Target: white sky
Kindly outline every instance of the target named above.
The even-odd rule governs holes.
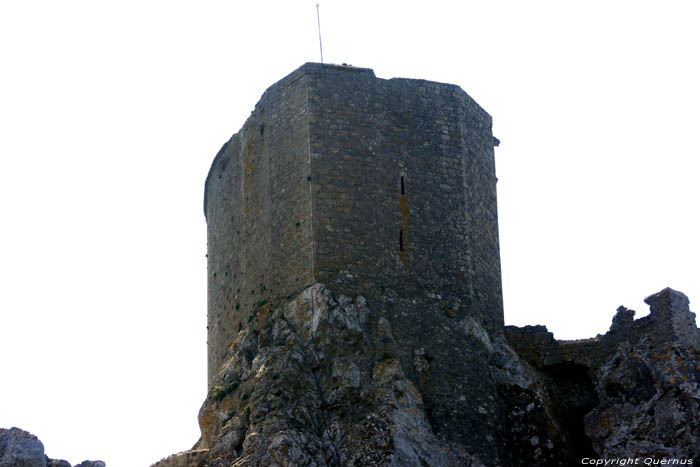
[[[189,448],[198,439],[197,412],[206,394],[206,233],[202,204],[205,175],[218,149],[242,124],[266,88],[307,61],[319,61],[315,1],[63,1],[1,0],[0,11],[0,427],[19,426],[41,437],[48,455],[75,463],[89,458],[105,460],[109,467],[146,466],[169,454]],[[329,0],[320,3],[325,61],[373,68],[377,76],[421,78],[458,84],[494,117],[494,133],[503,142],[496,152],[506,323],[548,325],[558,338],[582,338],[605,332],[620,303],[647,314],[642,298],[669,285],[700,301],[698,227],[700,128],[699,4],[695,1],[595,1],[383,2]]]

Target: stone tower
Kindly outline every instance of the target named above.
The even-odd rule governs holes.
[[[491,117],[458,86],[413,79],[377,79],[371,69],[307,63],[266,90],[242,129],[225,144],[215,158],[206,181],[204,208],[208,229],[208,379],[210,384],[225,356],[226,349],[241,327],[264,302],[279,303],[311,284],[322,282],[336,294],[365,296],[367,304],[390,322],[399,358],[421,389],[437,429],[443,432],[486,433],[480,425],[486,417],[498,418],[494,383],[486,376],[490,343],[502,333],[503,317],[496,198],[496,182]],[[432,362],[430,377],[418,373],[415,362],[419,357]]]

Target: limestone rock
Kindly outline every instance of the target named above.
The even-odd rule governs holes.
[[[695,348],[669,343],[655,346],[647,338],[634,345],[623,344],[601,369],[596,384],[596,392],[601,403],[585,417],[586,434],[591,438],[596,452],[607,458],[630,456],[635,457],[694,459],[694,463],[700,462],[700,366],[700,355]]]
[[[683,295],[668,289],[655,299],[651,316],[634,322],[634,311],[620,307],[608,334],[588,341],[557,342],[543,326],[506,332],[521,356],[512,350],[502,335],[489,335],[471,322],[463,321],[464,332],[477,338],[487,350],[489,377],[496,381],[501,431],[505,448],[489,458],[476,457],[463,446],[436,434],[427,414],[422,395],[396,355],[400,352],[387,319],[367,307],[363,298],[334,297],[328,288],[318,283],[278,306],[262,304],[234,341],[200,412],[201,439],[196,446],[202,455],[196,464],[156,464],[160,467],[181,465],[232,466],[293,465],[303,466],[378,465],[412,466],[527,465],[546,466],[575,465],[584,457],[632,455],[689,458],[692,447],[700,443],[697,423],[700,379],[695,329]],[[413,351],[413,378],[429,377],[431,364],[423,348]]]
[[[297,297],[277,307],[264,303],[237,336],[200,412],[201,439],[195,448],[206,453],[206,467],[276,465],[321,466],[361,465],[432,466],[530,465],[555,466],[576,462],[583,451],[577,447],[577,433],[572,431],[548,379],[518,356],[499,335],[491,337],[473,324],[465,321],[465,331],[488,343],[490,378],[497,382],[498,390],[493,396],[501,409],[499,421],[505,448],[487,459],[476,457],[461,444],[449,441],[435,433],[417,385],[410,379],[396,355],[399,351],[388,321],[368,308],[363,298],[334,297],[325,286],[318,284],[306,289]],[[417,378],[429,377],[431,364],[422,348],[414,350],[413,368]],[[156,466],[163,467],[189,464],[168,463],[166,459]]]
[[[498,397],[504,407],[504,430],[507,441],[508,449],[502,461],[502,465],[530,465],[545,466],[574,465],[578,459],[577,451],[571,447],[575,443],[569,429],[544,378],[529,365],[523,362],[505,343],[499,342],[497,356],[492,363],[500,371]]]
[[[335,299],[324,286],[318,284],[304,290],[299,296],[278,308],[263,304],[235,340],[200,413],[201,440],[196,447],[209,449],[208,466],[257,466],[280,465],[308,466],[359,465],[367,466],[384,465],[409,466],[413,465],[478,466],[483,464],[459,446],[442,441],[435,436],[426,417],[422,397],[396,357],[396,350],[389,323],[369,310],[361,296],[353,299],[342,296]]]
[[[165,467],[202,467],[205,465],[209,450],[205,449],[193,449],[193,450],[182,452],[169,456],[154,464],[152,466]]]
[[[46,467],[47,463],[44,453],[44,447],[40,440],[35,436],[18,428],[14,427],[10,429],[0,429],[0,467]]]
[[[431,376],[431,356],[421,347],[414,348],[408,370],[396,355],[401,352],[388,319],[368,307],[363,297],[334,296],[328,288],[316,283],[288,301],[276,304],[262,303],[231,345],[200,413],[202,437],[193,450],[161,461],[156,467],[329,466],[359,465],[366,466],[555,466],[580,464],[582,458],[621,458],[678,459],[699,464],[700,424],[700,357],[696,344],[700,336],[685,295],[667,288],[647,299],[652,314],[634,321],[634,311],[620,306],[608,334],[581,341],[556,341],[544,326],[507,327],[505,334],[488,334],[468,319],[459,324],[465,333],[482,343],[486,367],[498,390],[492,396],[499,409],[496,421],[504,448],[493,456],[475,455],[462,445],[436,433],[417,380]]]
[[[503,327],[495,170],[490,116],[458,87],[419,80],[378,80],[370,69],[308,63],[266,90],[245,124],[218,152],[206,181],[204,206],[208,235],[208,396],[199,414],[202,437],[193,450],[162,460],[157,467],[404,465],[558,466],[580,464],[583,458],[626,457],[636,452],[651,456],[691,456],[688,446],[698,447],[698,355],[700,336],[686,296],[669,288],[647,298],[652,314],[634,321],[635,311],[620,307],[607,334],[578,341],[559,341],[543,326]],[[301,290],[302,284],[326,283],[334,292],[319,284]]]
[[[482,342],[489,353],[490,378],[497,382],[498,391],[493,396],[501,409],[499,423],[506,448],[487,459],[475,457],[460,444],[448,441],[436,434],[427,414],[421,393],[396,356],[399,351],[388,321],[368,308],[363,298],[334,297],[325,286],[318,284],[304,290],[299,296],[277,307],[264,303],[237,336],[200,412],[201,439],[195,447],[207,457],[203,464],[158,463],[158,467],[182,465],[230,466],[287,465],[312,466],[351,465],[441,466],[514,465],[556,466],[576,463],[582,455],[594,453],[583,433],[582,414],[590,408],[592,398],[577,396],[577,368],[560,367],[567,381],[558,381],[523,361],[507,344],[502,335],[490,336],[472,322],[464,321],[463,330]],[[422,347],[413,352],[413,370],[417,378],[429,377],[431,364]],[[592,385],[583,385],[584,389],[593,390]]]
[[[645,299],[652,309],[648,316],[634,321],[635,312],[624,307],[618,308],[609,332],[596,338],[577,341],[558,341],[542,326],[506,327],[506,336],[523,360],[533,367],[544,382],[559,415],[542,419],[541,425],[561,419],[577,457],[603,458],[678,459],[700,463],[697,448],[700,444],[700,333],[695,323],[695,315],[689,311],[688,298],[682,293],[667,288]],[[519,435],[512,443],[516,448],[523,438]],[[513,400],[512,392],[503,399]]]
[[[64,460],[58,460],[50,458],[44,454],[44,447],[40,440],[35,436],[18,428],[14,427],[10,429],[0,429],[0,467],[71,467],[70,463]],[[106,464],[102,461],[84,461],[74,467],[106,467]]]
[[[70,463],[64,460],[49,459],[47,456],[47,467],[71,467]]]

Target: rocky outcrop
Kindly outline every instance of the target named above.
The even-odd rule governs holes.
[[[70,463],[64,460],[57,460],[48,458],[44,452],[44,447],[40,440],[35,436],[18,428],[14,427],[9,429],[0,429],[0,467],[71,467]],[[106,467],[105,463],[101,461],[84,461],[74,467]]]
[[[700,334],[694,323],[695,315],[688,310],[688,297],[669,288],[644,300],[651,306],[650,316],[628,324],[629,330],[639,326],[644,331],[619,343],[606,362],[597,369],[595,391],[600,402],[585,418],[586,433],[591,439],[596,452],[608,457],[627,455],[635,457],[676,458],[693,459],[695,463],[700,463],[700,356]]]
[[[159,467],[203,467],[206,463],[209,451],[208,449],[193,449],[195,450],[186,451],[168,456],[155,464]]]
[[[46,467],[47,461],[44,452],[44,447],[37,437],[19,428],[14,427],[10,429],[0,429],[0,467]]]
[[[700,356],[695,348],[669,343],[656,346],[649,338],[632,345],[626,343],[620,346],[607,362],[596,373],[595,391],[600,403],[584,418],[587,437],[591,438],[595,451],[605,457],[620,457],[624,456],[641,457],[694,459],[695,463],[700,463],[700,365]]]
[[[418,384],[397,357],[397,344],[388,321],[367,306],[364,298],[337,296],[318,283],[282,304],[261,303],[230,347],[199,415],[202,437],[193,450],[161,460],[156,467],[285,466],[488,466],[548,466],[579,465],[582,459],[632,458],[700,463],[697,450],[700,441],[700,358],[696,345],[699,332],[685,296],[668,288],[648,298],[652,314],[635,322],[634,311],[620,307],[608,334],[584,341],[556,341],[544,326],[520,328],[507,327],[504,335],[490,335],[473,323],[464,321],[464,332],[474,336],[487,349],[488,377],[496,382],[497,392],[492,395],[500,411],[496,421],[502,429],[494,435],[502,438],[502,449],[490,456],[475,453],[436,432]],[[412,373],[429,378],[433,358],[418,348],[414,353]]]
[[[574,438],[562,415],[545,378],[531,367],[520,360],[510,347],[501,342],[495,357],[491,363],[498,373],[497,378],[499,382],[497,397],[503,408],[502,430],[506,441],[507,448],[496,462],[501,461],[498,465],[517,466],[521,465],[540,466],[574,465],[581,456],[575,445]]]
[[[601,458],[675,459],[700,464],[700,356],[700,332],[695,323],[695,315],[689,311],[688,298],[683,294],[668,288],[645,299],[650,306],[650,315],[634,321],[635,311],[620,307],[615,315],[609,333],[592,339],[576,341],[556,341],[544,326],[506,327],[506,337],[523,359],[544,377],[582,456]]]
[[[383,465],[412,466],[559,465],[564,460],[574,460],[577,452],[571,448],[572,437],[559,414],[544,379],[509,348],[501,335],[491,336],[472,321],[464,321],[464,332],[471,335],[487,349],[490,374],[481,376],[495,381],[499,392],[492,397],[501,410],[495,423],[502,427],[497,434],[504,447],[490,457],[478,456],[435,432],[421,393],[396,355],[399,350],[388,321],[369,308],[362,297],[335,296],[324,285],[316,284],[278,307],[263,302],[234,341],[200,412],[202,437],[193,450],[160,461],[156,467],[247,466],[289,465],[308,466]],[[411,370],[423,378],[429,378],[433,358],[419,347],[414,353]]]
[[[208,466],[329,465],[475,465],[483,465],[458,445],[443,442],[434,435],[427,419],[421,395],[396,358],[397,350],[389,322],[372,314],[362,298],[333,297],[328,289],[318,284],[305,290],[295,299],[276,309],[267,304],[260,306],[246,328],[240,331],[229,351],[229,357],[216,376],[215,383],[200,413],[201,440],[197,447],[209,449]],[[428,365],[424,355],[416,351],[415,359],[420,364]]]
[[[634,311],[621,306],[607,335],[579,341],[556,341],[544,326],[504,327],[496,199],[496,178],[490,116],[456,86],[417,80],[378,80],[370,69],[320,64],[306,64],[267,89],[241,130],[221,148],[206,179],[204,207],[208,234],[208,396],[199,415],[202,436],[194,449],[162,460],[158,467],[278,465],[312,466],[359,465],[432,465],[545,466],[573,465],[610,455],[689,456],[688,446],[699,446],[695,423],[679,424],[684,417],[697,417],[696,359],[700,338],[686,296],[668,289],[648,298],[651,316],[634,321]]]

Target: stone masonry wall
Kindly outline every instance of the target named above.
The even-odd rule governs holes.
[[[317,282],[326,284],[336,293],[365,296],[373,309],[382,310],[400,344],[397,355],[420,387],[437,430],[466,443],[474,441],[474,432],[487,436],[488,429],[473,429],[478,425],[496,422],[498,409],[486,395],[494,393],[493,381],[486,377],[488,358],[459,358],[467,347],[482,357],[487,353],[483,343],[463,330],[474,323],[492,335],[500,334],[503,323],[496,204],[496,181],[490,116],[457,86],[420,80],[375,78],[372,70],[307,64],[309,94],[314,230],[314,263]],[[419,364],[425,355],[430,362],[427,368]],[[486,445],[488,441],[478,440],[475,444]]]
[[[208,174],[205,192],[205,211],[208,229],[208,381],[210,381],[222,362],[228,344],[259,305],[266,301],[285,297],[312,283],[311,196],[309,186],[307,97],[304,73],[296,71],[267,90],[242,129],[227,142],[216,157]]]
[[[502,441],[494,437],[502,414],[492,395],[497,390],[488,370],[492,341],[501,337],[503,321],[496,201],[496,184],[491,117],[457,86],[420,80],[376,78],[371,69],[307,63],[266,91],[242,130],[229,141],[216,158],[207,180],[205,205],[208,227],[209,284],[209,384],[219,367],[235,334],[266,300],[279,301],[313,283],[325,283],[335,294],[361,295],[390,322],[397,345],[396,356],[422,392],[431,422],[441,436],[487,451],[500,449]]]
[[[490,116],[457,86],[420,80],[398,79],[384,80],[375,78],[370,69],[306,65],[310,78],[309,102],[314,205],[314,254],[318,280],[348,294],[361,292],[389,302],[407,294],[424,301],[424,305],[444,314],[454,314],[457,319],[470,314],[492,331],[502,327],[500,269],[496,204],[496,184]],[[427,294],[443,295],[437,300]]]
[[[545,326],[503,327],[494,155],[490,116],[457,86],[419,80],[376,78],[371,69],[307,63],[267,90],[241,130],[226,143],[213,162],[204,190],[208,230],[209,393],[199,416],[202,438],[193,451],[163,460],[163,465],[239,465],[280,463],[343,465],[359,460],[368,465],[568,465],[583,458],[635,456],[691,458],[700,438],[700,369],[697,365],[700,334],[686,296],[668,288],[647,298],[651,315],[634,321],[634,311],[620,306],[608,334],[580,341],[557,341]]]

